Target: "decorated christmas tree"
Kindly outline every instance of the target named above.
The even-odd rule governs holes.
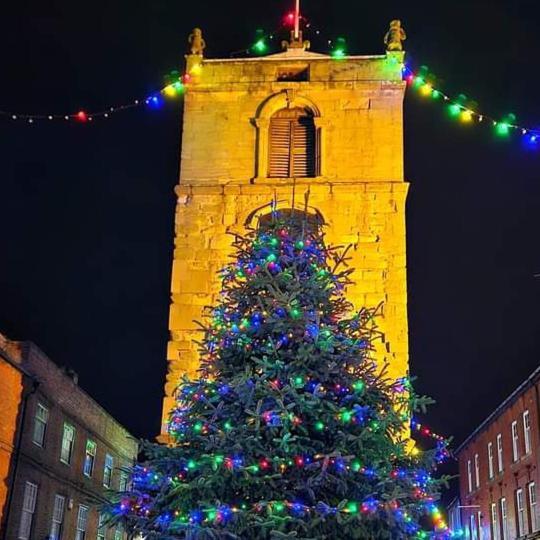
[[[386,539],[444,537],[447,530],[434,504],[441,481],[430,476],[437,463],[447,455],[446,444],[440,439],[430,451],[418,452],[408,435],[412,412],[429,401],[415,395],[408,379],[389,380],[375,358],[375,342],[381,337],[376,325],[377,308],[364,308],[355,313],[345,294],[352,270],[347,267],[345,251],[325,246],[322,232],[310,226],[307,219],[295,219],[273,212],[271,223],[234,240],[235,261],[222,271],[222,294],[202,335],[200,371],[196,379],[185,379],[177,389],[177,404],[170,417],[170,445],[147,444],[147,462],[133,469],[132,485],[112,511],[114,520],[122,521],[131,532],[147,538],[234,539],[300,538],[305,539]]]

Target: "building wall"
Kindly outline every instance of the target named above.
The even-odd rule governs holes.
[[[13,466],[13,454],[15,447],[20,416],[22,412],[23,392],[23,373],[1,355],[0,356],[0,473],[0,530],[3,526],[5,506],[6,507]]]
[[[540,389],[538,380],[535,385],[529,388],[506,407],[503,412],[484,428],[464,447],[459,452],[459,464],[460,496],[462,503],[463,526],[468,528],[471,513],[481,512],[482,540],[494,538],[490,523],[491,502],[496,503],[499,522],[501,518],[500,511],[500,498],[505,497],[507,502],[508,530],[508,539],[518,538],[516,496],[516,489],[523,488],[526,512],[526,532],[532,533],[531,527],[532,521],[529,509],[528,484],[534,481],[537,500],[540,495],[540,478],[538,468],[540,464],[540,437],[537,393]],[[529,410],[531,430],[531,453],[525,453],[523,420],[523,413]],[[519,459],[513,463],[511,424],[517,419],[519,442]],[[496,438],[498,433],[502,434],[503,457],[503,473],[498,473],[497,446]],[[489,479],[488,442],[493,442],[494,462],[494,477]],[[476,486],[475,478],[474,457],[476,453],[479,457],[480,485]],[[469,493],[467,462],[471,460],[473,488]],[[536,530],[540,529],[540,515],[537,504],[535,517],[537,525]],[[467,506],[477,506],[480,508],[467,508]]]
[[[256,215],[269,212],[268,204],[276,196],[279,208],[303,208],[305,194],[309,191],[310,211],[320,213],[325,221],[327,240],[335,244],[353,244],[350,265],[356,269],[347,295],[355,307],[383,305],[379,322],[385,338],[378,351],[378,360],[389,362],[391,376],[405,376],[408,371],[408,342],[405,229],[405,203],[408,185],[403,179],[403,147],[401,55],[377,57],[355,57],[338,62],[328,57],[305,57],[310,71],[310,82],[276,82],[276,72],[303,64],[282,56],[240,61],[204,60],[195,73],[185,98],[180,182],[176,189],[178,199],[175,222],[175,242],[171,289],[169,367],[165,389],[164,422],[173,404],[172,395],[183,374],[196,372],[199,360],[195,340],[201,337],[194,320],[204,320],[203,307],[215,303],[220,286],[217,271],[230,261],[232,236],[228,233],[244,233],[248,225],[257,225]],[[265,175],[268,121],[272,113],[287,105],[311,107],[321,136],[321,175],[313,179],[268,179]],[[188,57],[188,67],[199,58]]]
[[[38,485],[37,501],[32,524],[31,539],[40,540],[47,537],[50,532],[55,493],[67,498],[64,514],[64,538],[70,539],[75,537],[78,509],[81,504],[89,507],[86,538],[96,538],[100,504],[105,502],[108,490],[103,484],[105,457],[107,453],[113,456],[114,466],[111,488],[117,491],[120,480],[120,468],[132,465],[137,456],[138,444],[125,429],[79,387],[71,376],[51,362],[38,348],[30,344],[25,344],[21,347],[22,365],[38,379],[39,385],[37,391],[28,397],[27,411],[22,431],[21,451],[8,523],[7,538],[17,538],[19,529],[26,481]],[[71,424],[75,429],[74,447],[70,464],[63,463],[60,458],[64,422]],[[35,417],[39,403],[48,409],[48,418],[43,446],[37,445],[33,440]],[[96,458],[91,478],[83,474],[86,443],[89,438],[97,444]],[[112,540],[115,530],[108,530],[107,538]]]

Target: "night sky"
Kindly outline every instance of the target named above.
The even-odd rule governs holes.
[[[173,190],[178,178],[181,118],[180,101],[158,112],[132,110],[90,125],[45,122],[28,125],[0,117],[0,331],[13,339],[33,340],[58,364],[70,365],[80,374],[80,385],[137,436],[154,437],[159,430],[166,349],[175,198]],[[488,126],[466,126],[448,118],[441,105],[408,91],[405,108],[405,168],[410,187],[407,210],[411,371],[418,379],[417,388],[437,400],[427,420],[437,430],[460,441],[540,363],[540,343],[540,269],[540,150],[526,149],[517,135],[507,142],[496,138]],[[142,97],[162,86],[162,75],[182,65],[188,33],[195,25],[203,27],[209,57],[228,57],[230,52],[249,47],[258,27],[274,31],[292,1],[263,2],[97,1],[89,2],[28,0],[5,5],[0,22],[0,110],[46,113],[98,109]],[[304,12],[326,39],[345,36],[351,54],[383,53],[382,39],[390,19],[401,18],[408,34],[406,49],[413,65],[425,64],[440,77],[442,88],[450,94],[467,93],[487,115],[513,112],[523,124],[539,127],[540,47],[536,1],[374,2],[304,0]],[[312,39],[312,50],[326,53],[325,39]]]

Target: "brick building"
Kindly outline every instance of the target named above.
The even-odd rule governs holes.
[[[465,537],[475,540],[509,540],[519,538],[540,538],[540,514],[538,509],[540,450],[540,367],[514,391],[456,450],[459,463],[460,504],[461,516]]]
[[[123,490],[128,480],[128,474],[121,469],[131,465],[136,458],[138,449],[137,441],[97,403],[77,385],[77,377],[74,373],[56,366],[40,349],[30,342],[13,342],[3,339],[0,358],[2,374],[10,368],[18,371],[18,377],[11,375],[15,382],[8,382],[9,400],[2,398],[0,406],[0,423],[3,427],[5,418],[11,427],[4,434],[4,427],[0,433],[3,440],[8,438],[9,450],[8,472],[4,481],[3,520],[1,526],[0,540],[85,539],[118,540],[125,537],[123,531],[112,528],[99,527],[99,502],[105,502],[108,490]],[[3,376],[0,382],[2,390],[5,383]]]

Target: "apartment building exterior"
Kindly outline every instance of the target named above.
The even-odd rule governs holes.
[[[76,373],[57,367],[37,346],[29,342],[13,342],[4,339],[0,360],[20,368],[23,382],[18,406],[16,426],[17,434],[12,445],[9,472],[4,482],[7,488],[3,507],[0,540],[121,540],[126,537],[121,528],[103,526],[104,519],[99,508],[114,491],[124,491],[129,480],[127,470],[137,458],[138,443],[127,431],[84,391],[78,386]],[[12,419],[14,405],[7,409],[0,399],[0,423],[7,416]]]
[[[489,415],[489,416],[456,450],[459,466],[460,500],[461,521],[465,537],[474,540],[511,540],[521,538],[540,538],[540,514],[538,508],[538,501],[540,482],[539,470],[540,460],[540,367]]]

